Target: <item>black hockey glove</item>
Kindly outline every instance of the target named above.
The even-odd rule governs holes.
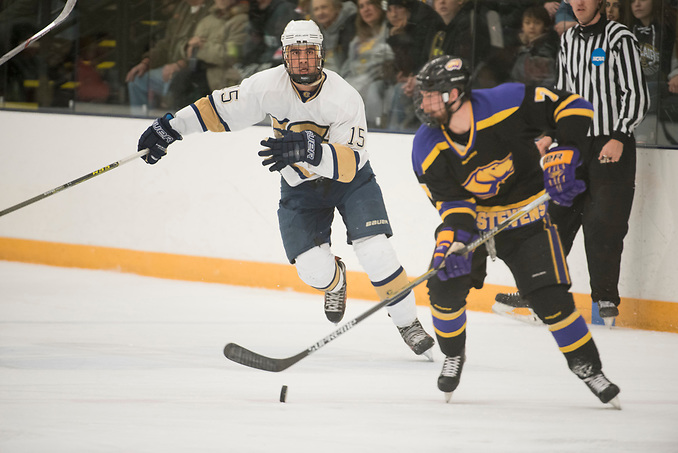
[[[170,126],[169,121],[174,117],[171,113],[167,113],[163,117],[156,119],[153,123],[141,136],[138,143],[138,150],[149,149],[149,153],[142,157],[145,162],[152,165],[162,158],[166,153],[167,146],[177,140],[182,140],[181,135]]]
[[[269,148],[258,152],[259,156],[268,157],[261,163],[265,166],[269,166],[270,172],[282,170],[285,166],[298,162],[304,161],[316,166],[319,164],[322,156],[322,138],[318,135],[311,131],[294,132],[287,130],[282,130],[282,138],[269,138],[260,142],[261,145]]]

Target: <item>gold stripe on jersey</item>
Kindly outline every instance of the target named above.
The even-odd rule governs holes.
[[[557,119],[560,112],[564,109],[570,104],[580,98],[580,96],[575,94],[572,94],[562,102],[559,105],[554,111],[554,119]]]
[[[197,109],[201,119],[207,130],[214,132],[224,132],[226,131],[217,113],[208,97],[204,97],[193,103]]]
[[[476,210],[472,208],[475,204],[475,199],[471,198],[463,201],[470,205],[462,206],[455,206],[445,210],[441,212],[444,202],[436,202],[436,208],[440,214],[442,220],[444,223],[446,216],[453,214],[466,214],[470,215],[475,219],[477,214]]]
[[[444,127],[441,127],[442,132],[444,135],[448,143],[456,152],[462,159],[466,157],[473,144],[475,136],[475,125],[474,121],[471,121],[471,127],[469,131],[469,140],[466,146],[463,148],[458,147],[456,142],[450,137]]]
[[[556,121],[558,121],[563,118],[569,116],[573,116],[573,115],[589,117],[589,118],[593,118],[594,115],[593,110],[587,109],[582,109],[584,108],[580,109],[569,109],[562,112],[556,117]]]
[[[292,164],[292,166],[294,166],[297,172],[301,173],[304,177],[305,178],[309,178],[315,175],[315,174],[311,172],[296,164]]]
[[[420,184],[421,187],[424,191],[427,196],[430,200],[433,200],[433,198],[427,185],[425,184]]]
[[[335,155],[336,170],[337,180],[340,182],[351,182],[357,173],[357,162],[354,150],[346,145],[336,144],[330,144],[330,147],[333,151]]]
[[[541,192],[527,199],[520,202],[508,205],[487,207],[479,205],[476,208],[477,213],[476,218],[476,226],[481,231],[485,231],[495,227],[504,221],[518,210],[527,205],[545,193],[543,190]],[[546,214],[547,208],[547,204],[541,204],[523,216],[510,226],[509,229],[527,225],[544,218]]]
[[[556,122],[565,117],[575,115],[583,116],[593,118],[593,110],[584,108],[568,108],[569,105],[578,100],[583,99],[578,94],[572,94],[566,99],[555,109],[554,114],[554,119]]]
[[[427,170],[433,163],[440,153],[442,151],[449,148],[448,144],[444,142],[439,142],[435,146],[423,161],[422,166],[422,173],[426,173]]]
[[[491,126],[495,125],[504,120],[517,111],[519,107],[515,107],[500,111],[489,117],[485,119],[481,120],[477,122],[477,129],[478,131]]]

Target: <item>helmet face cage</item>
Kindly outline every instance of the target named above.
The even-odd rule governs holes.
[[[324,61],[324,50],[322,45],[304,43],[287,45],[283,49],[283,57],[285,68],[293,81],[305,85],[313,84],[321,78]],[[308,73],[293,72],[300,67],[301,63],[299,60],[308,62],[309,69]],[[314,59],[307,54],[309,46],[313,48]]]
[[[416,116],[425,124],[432,127],[439,127],[452,115],[451,107],[448,103],[451,90],[455,88],[459,90],[458,99],[463,99],[470,90],[470,77],[461,59],[449,56],[441,56],[429,62],[421,69],[416,78],[416,83],[413,98]],[[438,113],[440,109],[427,112],[421,107],[424,96],[421,92],[438,92],[446,113],[443,118]],[[432,106],[435,108],[435,101]]]
[[[320,80],[324,63],[324,59],[325,55],[323,45],[323,36],[315,22],[311,21],[300,20],[298,21],[290,21],[283,32],[281,39],[283,50],[283,62],[288,73],[293,81],[305,85],[312,84]],[[308,63],[308,72],[304,73],[299,72],[300,68]],[[308,52],[310,46],[314,47],[312,54]]]

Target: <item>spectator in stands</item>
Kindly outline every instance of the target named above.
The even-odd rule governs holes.
[[[559,47],[559,38],[552,25],[551,18],[544,7],[536,5],[527,8],[523,13],[523,20],[522,29],[519,38],[522,44],[518,50],[516,58],[511,75],[514,81],[528,84],[533,83],[548,87],[553,86],[556,80],[556,64]]]
[[[133,114],[144,113],[138,107],[152,105],[152,101],[167,94],[173,76],[181,70],[188,67],[188,62],[184,55],[185,46],[193,35],[198,22],[208,15],[211,1],[205,0],[184,0],[181,4],[177,5],[174,16],[168,21],[165,36],[159,41],[142,57],[142,61],[131,69],[128,73],[125,80],[128,84],[129,98]]]
[[[299,18],[303,20],[312,20],[312,0],[298,0],[295,10]]]
[[[555,14],[556,14],[561,5],[561,1],[545,1],[542,5],[547,12],[549,16],[552,20],[555,18]]]
[[[247,1],[229,0],[214,0],[215,4],[210,10],[210,14],[200,21],[196,28],[194,36],[190,38],[185,47],[184,59],[189,62],[188,66],[175,75],[170,88],[170,95],[174,106],[187,105],[215,90],[230,86],[237,85],[241,80],[239,71],[234,68],[234,64],[239,62],[243,46],[247,38],[246,30],[248,22],[248,5]]]
[[[460,57],[471,64],[475,71],[492,53],[489,32],[486,19],[486,9],[481,5],[475,5],[475,1],[465,0],[434,0],[433,7],[443,21],[443,26],[434,36],[429,53],[429,60],[444,55],[454,55]],[[487,84],[488,73],[482,75],[478,74],[475,80],[482,85]],[[494,75],[488,76],[493,79]]]
[[[361,95],[365,104],[368,127],[384,127],[383,118],[391,104],[385,103],[388,88],[393,76],[394,53],[387,42],[388,30],[385,12],[381,7],[381,0],[358,0],[358,13],[356,17],[356,35],[350,43],[348,55],[340,73]]]
[[[650,95],[650,108],[644,121],[637,129],[636,137],[639,142],[654,143],[656,139],[657,114],[660,110],[660,102],[669,96],[668,85],[668,75],[671,71],[671,56],[675,36],[675,32],[664,25],[662,18],[662,0],[630,0],[631,28],[638,41],[641,64]]]
[[[188,41],[193,34],[198,22],[208,15],[211,0],[184,0],[176,5],[173,16],[168,20],[164,35],[142,58],[141,62],[132,68],[126,76],[130,102],[133,114],[141,113],[145,110],[139,107],[160,104],[166,108],[170,107],[164,97],[168,93],[173,77],[182,70],[188,67],[188,61],[184,54],[184,49]]]
[[[666,141],[659,144],[665,144],[678,145],[678,138],[674,137],[675,133],[670,133],[666,123],[678,123],[678,35],[676,35],[673,45],[673,51],[671,55],[671,61],[670,72],[668,76],[667,88],[669,93],[665,99],[662,99],[662,108],[660,114],[660,123],[662,127]],[[678,28],[678,21],[675,26]]]
[[[281,35],[289,21],[298,19],[299,15],[295,10],[295,4],[286,0],[250,0],[248,34],[248,38],[245,44],[240,70],[243,79],[264,69],[282,64]]]
[[[336,71],[340,71],[348,53],[348,49],[351,41],[354,37],[356,32],[355,26],[356,20],[357,7],[352,1],[332,0],[312,0],[312,18],[318,25],[323,35],[324,40],[323,43],[325,51],[325,68]]]
[[[631,24],[633,32],[637,39],[640,49],[641,63],[646,80],[650,89],[653,102],[657,92],[651,87],[659,82],[664,82],[670,70],[671,53],[673,48],[675,33],[663,24],[661,13],[662,0],[631,0],[631,6],[632,20]],[[651,109],[653,104],[657,105],[651,101]]]
[[[604,13],[608,20],[615,21],[623,24],[628,26],[629,24],[628,18],[626,16],[627,8],[622,6],[622,0],[607,0],[602,4],[602,8],[604,8]]]
[[[387,16],[389,31],[388,43],[394,52],[395,56],[394,64],[396,73],[396,83],[393,89],[389,118],[389,129],[397,131],[404,130],[416,130],[421,123],[416,116],[411,98],[414,90],[415,80],[415,75],[418,71],[428,60],[428,53],[421,49],[430,49],[435,35],[444,25],[441,18],[433,9],[423,2],[415,0],[388,0]]]

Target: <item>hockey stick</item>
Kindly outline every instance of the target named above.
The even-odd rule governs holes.
[[[83,182],[109,171],[137,158],[145,156],[149,151],[147,148],[124,158],[69,182],[18,204],[4,210],[0,211],[0,217],[15,211],[43,199]]]
[[[444,261],[439,267],[431,269],[424,274],[418,277],[389,297],[374,306],[357,317],[347,322],[331,333],[301,352],[293,356],[285,358],[270,358],[254,352],[234,343],[227,344],[224,349],[224,356],[234,362],[250,367],[272,372],[279,372],[285,370],[350,330],[363,320],[395,300],[399,299],[406,293],[410,291],[421,283],[431,278],[444,267]],[[551,199],[547,192],[515,212],[504,221],[492,229],[482,234],[480,238],[470,243],[463,248],[455,252],[461,255],[468,253],[489,240],[534,209]]]
[[[77,0],[67,0],[66,4],[57,18],[43,29],[13,49],[8,52],[0,58],[0,66],[13,57],[22,51],[32,43],[36,41],[66,20],[72,11],[75,5]]]

